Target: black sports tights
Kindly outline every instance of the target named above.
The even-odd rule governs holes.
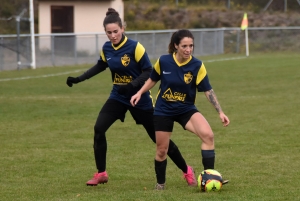
[[[98,172],[102,172],[106,170],[106,162],[107,144],[106,137],[105,133],[109,128],[119,117],[111,113],[102,113],[100,112],[94,127],[94,154],[97,168]],[[152,113],[144,112],[140,110],[134,109],[130,109],[130,111],[135,120],[136,120],[143,125],[152,141],[155,143],[155,132],[153,122],[153,117]],[[169,143],[168,155],[172,161],[176,164],[179,169],[186,173],[187,171],[187,167],[186,163],[179,150],[175,143],[171,139]],[[143,115],[136,113],[140,113],[143,112]]]

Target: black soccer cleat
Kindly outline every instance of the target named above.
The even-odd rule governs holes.
[[[229,182],[229,180],[223,180],[222,183],[222,185],[228,184]]]

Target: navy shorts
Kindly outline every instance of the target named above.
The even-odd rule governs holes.
[[[191,110],[187,112],[179,115],[171,116],[162,116],[154,115],[154,123],[155,131],[160,131],[171,132],[173,131],[174,123],[174,122],[178,122],[183,128],[184,130],[187,123],[190,119],[193,114],[200,111],[197,110]]]

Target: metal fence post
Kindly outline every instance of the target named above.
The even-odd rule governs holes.
[[[32,60],[30,56],[31,55],[30,46],[30,38],[28,38],[26,46],[26,58],[29,63],[32,63],[31,59]]]
[[[75,65],[78,64],[78,60],[77,49],[77,38],[75,34],[74,39],[74,55]]]
[[[221,48],[219,49],[221,50],[220,53],[223,54],[224,54],[224,29],[220,30],[219,34],[220,32],[220,36],[219,36]]]
[[[20,59],[20,17],[18,16],[17,15],[16,20],[17,24],[16,22],[17,36],[17,68],[19,71],[21,62]]]
[[[152,49],[153,47],[152,52],[153,56],[152,54],[153,58],[155,58],[155,47],[156,49],[155,42],[155,33],[153,33],[152,36]]]
[[[203,55],[203,33],[204,32],[200,31],[200,43],[199,54],[202,55]]]
[[[2,48],[3,40],[3,36],[0,41],[0,69],[2,72],[4,63],[3,58],[4,60],[3,51],[3,46]]]
[[[236,48],[236,53],[239,53],[240,52],[239,47],[240,49],[240,30],[238,30],[237,33],[237,41],[236,45],[237,43]]]
[[[51,61],[53,66],[55,66],[55,52],[54,43],[55,37],[53,34],[51,37]]]
[[[98,42],[99,44],[98,34],[95,34],[96,46],[96,55],[95,53],[96,57],[97,58],[99,57],[97,57],[99,54],[99,46]]]
[[[218,52],[217,48],[218,50],[218,32],[216,31],[214,31],[214,46],[213,50],[214,48],[213,53],[215,54],[219,53]]]
[[[169,43],[173,33],[171,32],[169,32],[168,35],[169,35],[168,39],[165,40],[166,44],[166,52],[168,52],[168,49]]]

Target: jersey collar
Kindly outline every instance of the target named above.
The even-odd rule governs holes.
[[[176,58],[176,54],[174,51],[173,56],[173,58],[176,64],[180,67],[187,64],[192,58],[191,54],[190,57],[190,58],[185,61],[186,62],[180,63],[178,62]]]
[[[127,41],[128,38],[126,36],[122,36],[125,38],[123,40],[121,39],[123,41],[116,46],[113,45],[113,43],[111,43],[113,48],[116,50],[120,49]]]

